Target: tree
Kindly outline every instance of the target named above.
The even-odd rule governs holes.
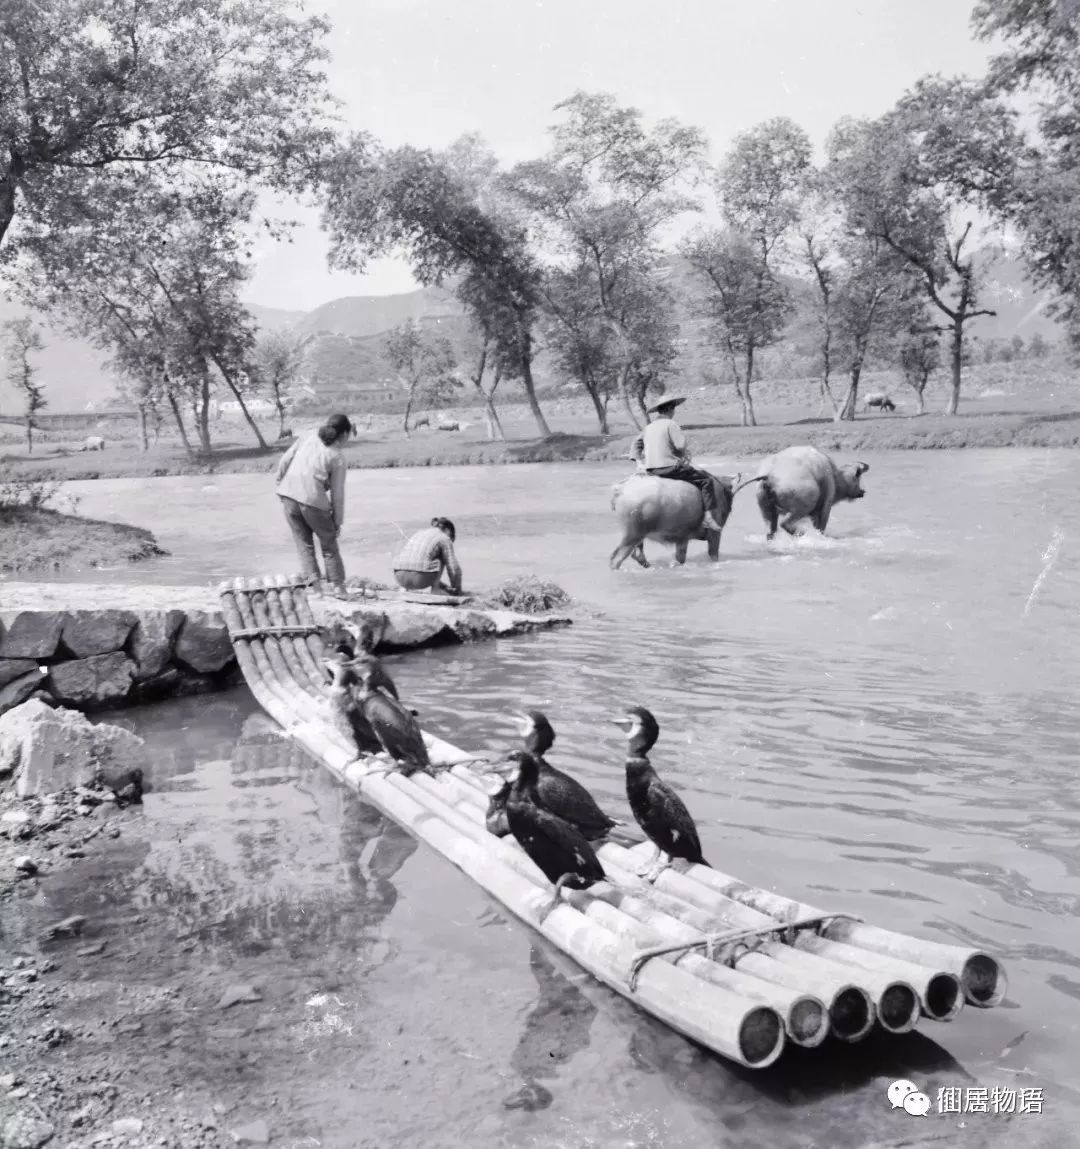
[[[48,405],[42,387],[37,381],[36,369],[31,362],[31,355],[42,352],[45,342],[29,317],[22,317],[4,322],[2,329],[8,367],[7,378],[12,387],[24,395],[28,454],[33,452],[33,434],[36,412]]]
[[[1032,358],[1039,359],[1045,358],[1048,354],[1050,349],[1049,344],[1041,333],[1035,331],[1030,338],[1028,344],[1028,353]]]
[[[383,354],[388,364],[398,375],[407,391],[407,401],[404,416],[404,431],[409,435],[409,421],[413,406],[417,399],[425,399],[433,406],[444,402],[461,383],[453,375],[456,362],[452,346],[445,336],[428,334],[414,321],[408,321],[388,333],[383,342]]]
[[[534,327],[538,318],[540,271],[529,250],[525,231],[513,221],[483,207],[470,186],[434,154],[407,147],[383,153],[364,136],[354,136],[330,164],[325,189],[324,222],[331,235],[331,265],[360,272],[371,257],[393,251],[404,253],[418,281],[428,286],[458,276],[455,291],[470,316],[489,333],[503,375],[520,379],[540,434],[546,437],[551,433],[538,401],[532,371],[535,352]]]
[[[107,202],[133,184],[153,180],[162,188],[176,188],[191,169],[230,178],[241,189],[256,183],[281,191],[310,187],[333,137],[326,75],[328,22],[303,15],[301,5],[290,0],[19,0],[0,5],[0,245],[19,243],[11,224],[19,218],[45,232],[59,235],[102,195]]]
[[[501,367],[498,362],[493,332],[481,326],[474,320],[465,338],[464,356],[473,364],[467,375],[484,403],[485,422],[488,438],[505,440],[505,433],[495,405],[494,397],[503,376]],[[490,376],[491,382],[487,386],[486,381]]]
[[[295,401],[294,390],[300,379],[308,349],[313,338],[309,336],[299,336],[289,331],[275,330],[262,335],[257,341],[254,356],[254,376],[259,386],[268,389],[279,418],[279,438],[284,436],[286,415]]]
[[[660,276],[659,240],[665,228],[677,218],[701,206],[686,190],[698,182],[707,143],[702,132],[668,118],[647,131],[637,110],[619,106],[611,95],[578,92],[555,107],[566,117],[552,129],[553,146],[544,158],[516,166],[506,182],[526,210],[550,256],[544,297],[558,337],[567,342],[560,356],[565,364],[577,363],[575,373],[590,391],[602,428],[606,428],[606,395],[612,384],[605,377],[610,371],[631,422],[639,426],[631,383],[640,389],[642,349],[637,340],[649,318],[641,309],[646,297],[651,308],[666,308],[668,326],[674,323],[670,297],[649,285]]]
[[[881,239],[919,275],[931,304],[945,317],[941,328],[949,332],[952,386],[947,412],[955,415],[960,399],[967,324],[976,317],[996,313],[979,305],[980,278],[984,268],[973,245],[974,211],[992,204],[1010,182],[1012,158],[1018,146],[1012,115],[1001,102],[988,98],[982,88],[968,81],[933,78],[920,81],[885,118],[872,122],[841,121],[831,136],[829,151],[838,186],[845,188],[845,209],[851,230]]]
[[[1020,226],[1025,242],[1025,251],[1035,282],[1058,293],[1051,312],[1062,318],[1074,339],[1080,330],[1080,35],[1075,6],[1067,0],[978,0],[971,19],[978,38],[998,42],[1004,49],[992,60],[986,84],[990,93],[1010,95],[1021,91],[1034,94],[1034,130],[1023,148],[1019,148],[1011,183],[999,188],[993,206]]]
[[[914,316],[909,326],[901,335],[896,344],[896,360],[902,372],[905,382],[915,391],[917,404],[916,415],[925,414],[924,393],[932,374],[940,367],[941,361],[940,335],[936,328],[924,318],[921,324]]]
[[[20,287],[25,297],[55,315],[58,321],[111,353],[122,374],[133,381],[146,402],[164,398],[172,410],[186,446],[190,449],[183,423],[182,406],[191,408],[202,451],[212,451],[209,418],[212,393],[219,378],[231,390],[262,448],[267,446],[243,399],[255,342],[255,324],[239,297],[250,270],[250,239],[240,230],[251,214],[252,195],[238,194],[212,180],[181,193],[162,194],[153,187],[132,188],[108,202],[98,201],[92,215],[60,236],[35,236],[26,241],[29,264]]]
[[[742,408],[742,425],[756,425],[751,389],[756,352],[778,340],[793,308],[789,290],[769,266],[762,263],[760,253],[745,236],[730,230],[715,230],[689,238],[680,249],[690,264],[706,281],[702,310],[709,323],[712,337],[719,345],[727,361]]]
[[[789,296],[776,274],[782,242],[796,222],[810,168],[811,146],[805,132],[791,120],[777,116],[738,136],[719,169],[717,188],[726,228],[691,240],[683,249],[693,266],[707,279],[709,304],[718,321],[718,333],[730,365],[741,404],[743,425],[756,425],[752,393],[756,352],[778,340],[791,308]]]

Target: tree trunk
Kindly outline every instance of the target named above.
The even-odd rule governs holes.
[[[519,331],[521,338],[520,368],[522,381],[532,414],[542,437],[546,438],[550,437],[551,432],[537,399],[532,372],[532,340],[531,333],[525,329],[524,322],[519,319]]]
[[[751,393],[753,376],[754,349],[751,345],[746,352],[746,360],[745,379],[740,389],[736,372],[736,383],[742,405],[742,426],[757,426]]]
[[[242,395],[232,378],[230,373],[223,366],[218,356],[214,355],[211,359],[217,367],[227,385],[238,402],[243,415],[252,430],[261,449],[268,451],[269,447],[250,413],[245,403]]]
[[[167,394],[185,450],[189,458],[193,458],[194,454],[183,420],[181,411],[175,395],[171,390]]]
[[[26,427],[28,447],[28,454],[32,454],[33,447],[32,428],[33,430],[32,415],[28,413],[26,421]]]
[[[409,422],[418,383],[418,380],[410,386],[404,416],[404,430],[407,437],[410,435]]]
[[[856,361],[851,367],[849,387],[841,408],[834,418],[834,421],[854,421],[856,414],[858,389],[861,375],[862,361]]]
[[[209,423],[210,393],[210,380],[208,367],[204,367],[202,373],[196,406],[196,425],[202,452],[208,455],[212,453],[212,448]]]
[[[641,430],[642,426],[634,411],[627,384],[631,366],[627,365],[619,371],[618,382],[618,390],[627,414],[635,430]]]
[[[962,378],[963,318],[958,316],[954,321],[953,325],[951,345],[951,391],[945,414],[955,415],[958,410]]]
[[[922,385],[915,388],[917,401],[916,415],[921,415],[925,414],[924,392],[927,380],[923,380]]]
[[[279,392],[276,388],[274,394],[274,400],[275,406],[279,419],[279,440],[284,437],[285,429],[286,411]]]
[[[491,440],[499,439],[505,441],[505,433],[493,399],[491,395],[485,395],[485,412],[489,426],[488,435]]]
[[[609,434],[609,429],[606,409],[601,401],[598,391],[594,383],[590,382],[586,382],[585,384],[588,395],[593,403],[595,412],[598,420],[599,429],[601,434]]]
[[[147,421],[147,413],[145,404],[139,404],[138,409],[142,450],[144,452],[148,452],[149,448]]]

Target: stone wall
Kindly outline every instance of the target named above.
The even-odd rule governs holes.
[[[224,688],[241,681],[216,592],[209,588],[0,583],[0,714],[34,696],[78,710],[91,710]],[[511,612],[420,605],[390,600],[352,604],[314,597],[310,604],[320,623],[337,616],[370,625],[380,651],[396,651],[520,634],[569,622],[567,618],[522,616]]]
[[[0,713],[36,695],[75,709],[86,710],[220,688],[236,681],[236,664],[222,614],[208,611],[107,609],[101,610],[43,611],[26,610],[0,618]]]

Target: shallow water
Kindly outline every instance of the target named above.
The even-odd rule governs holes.
[[[806,1054],[794,1050],[767,1073],[745,1073],[705,1054],[583,976],[443,861],[348,795],[265,732],[246,694],[155,707],[126,716],[162,754],[145,810],[155,829],[125,877],[94,887],[119,921],[141,901],[159,907],[162,931],[190,915],[197,945],[178,965],[229,963],[270,976],[282,1023],[272,1036],[306,1051],[289,1087],[292,1136],[314,1135],[325,1146],[470,1144],[475,1146],[862,1145],[942,1137],[975,1145],[1003,1139],[1079,1145],[1080,1095],[1072,1084],[1080,1040],[1080,806],[1076,625],[1080,594],[1076,452],[1015,451],[868,455],[867,498],[834,511],[829,538],[765,545],[752,494],[740,496],[715,567],[697,552],[681,571],[654,545],[655,569],[608,572],[605,559],[616,540],[606,498],[620,464],[350,472],[349,571],[386,579],[394,540],[438,512],[456,519],[467,582],[483,585],[525,570],[555,578],[583,604],[572,629],[521,640],[396,658],[392,671],[431,729],[472,750],[505,745],[505,712],[525,704],[545,708],[559,729],[556,763],[577,773],[617,815],[625,813],[618,742],[603,720],[625,702],[648,704],[664,727],[654,763],[684,794],[699,823],[707,858],[747,880],[911,934],[985,947],[1005,959],[1011,986],[1003,1008],[966,1011],[949,1026],[924,1022],[911,1038]],[[296,562],[264,476],[79,483],[83,513],[151,526],[172,557],[106,576],[180,583],[292,569]],[[984,1084],[1043,1088],[1044,1116],[937,1115],[921,1121],[888,1108],[884,1086],[903,1075],[926,1087]],[[50,896],[71,913],[87,895],[57,887]]]

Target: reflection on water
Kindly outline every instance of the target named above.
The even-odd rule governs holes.
[[[618,736],[605,718],[628,702],[648,704],[663,724],[655,764],[684,794],[699,824],[706,856],[726,872],[907,933],[987,947],[1005,958],[1011,983],[1005,1005],[885,1043],[789,1055],[766,1074],[745,1074],[706,1055],[559,961],[447,864],[350,797],[269,731],[242,694],[151,708],[126,717],[152,738],[157,758],[145,809],[154,837],[116,842],[123,863],[48,892],[63,913],[94,903],[100,918],[147,917],[194,949],[162,964],[247,962],[300,1004],[296,1028],[281,1027],[282,1048],[301,1040],[326,1082],[301,1074],[291,1098],[298,1124],[328,1145],[355,1146],[348,1122],[361,1112],[373,1144],[435,1144],[448,1128],[479,1147],[701,1144],[856,1145],[959,1135],[954,1118],[915,1120],[889,1111],[883,1085],[902,1073],[932,1089],[958,1081],[1044,1088],[1046,1116],[1023,1116],[1025,1142],[1070,1145],[1057,1123],[1080,1116],[1071,1067],[1080,1048],[1080,746],[1075,715],[1080,679],[1075,640],[1080,581],[1076,453],[1012,451],[871,455],[866,499],[835,511],[828,538],[764,543],[753,498],[737,501],[716,567],[694,554],[683,570],[665,565],[610,574],[605,565],[615,534],[605,498],[620,465],[349,473],[354,507],[346,552],[354,569],[384,578],[399,531],[452,511],[469,577],[485,584],[526,569],[560,581],[580,602],[572,629],[489,646],[450,648],[392,659],[395,681],[437,732],[474,751],[503,748],[514,733],[502,716],[529,704],[547,710],[558,731],[552,762],[577,774],[617,816],[627,816]],[[197,480],[162,480],[177,512],[162,540],[174,557],[152,568],[167,582],[291,568],[291,552],[263,476],[234,476],[203,493]],[[85,483],[85,512],[152,525],[164,486]],[[1005,1117],[964,1117],[973,1144],[1017,1138]],[[1054,567],[1030,599],[1056,531],[1063,537]],[[248,555],[246,573],[224,568],[225,555]],[[336,1084],[349,1099],[319,1108]]]

